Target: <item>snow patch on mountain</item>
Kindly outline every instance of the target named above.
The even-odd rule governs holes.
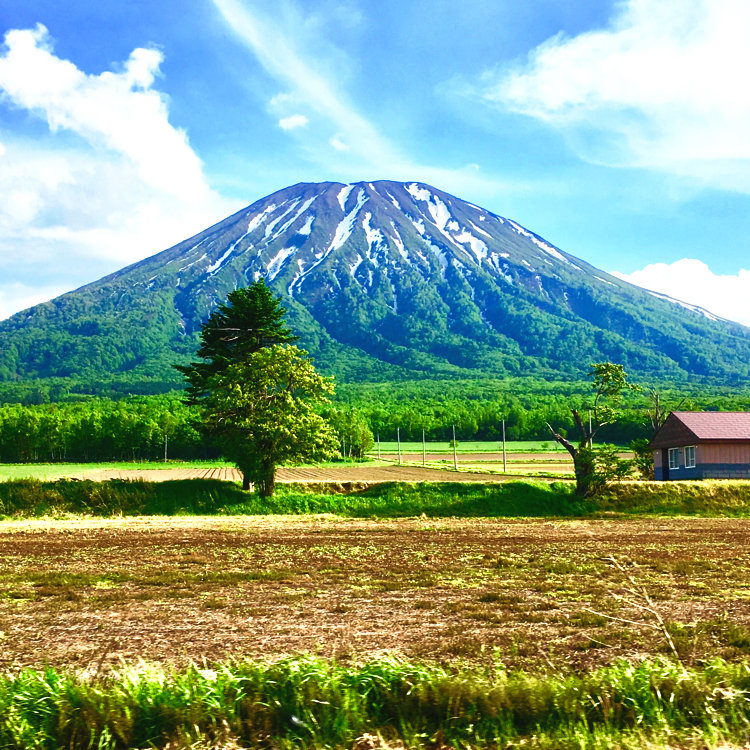
[[[470,220],[471,227],[477,232],[482,234],[491,239],[492,239],[492,237],[489,233],[477,226],[472,222]],[[483,220],[484,217],[480,217],[480,221]]]
[[[263,221],[266,217],[279,207],[275,204],[271,204],[260,213],[255,216],[249,221],[247,229],[247,234],[253,232]]]
[[[385,238],[380,229],[374,228],[371,225],[372,214],[369,212],[364,215],[364,219],[362,223],[368,245],[367,256],[376,266],[378,265],[377,256],[378,251],[382,249],[385,244]]]
[[[346,212],[346,204],[348,197],[354,188],[355,186],[351,184],[347,184],[340,190],[337,196],[338,201],[341,207],[342,211]]]
[[[468,244],[472,251],[476,259],[477,263],[481,265],[482,261],[487,257],[489,251],[487,246],[484,242],[464,229],[461,233],[455,235],[454,239],[461,244]]]
[[[391,225],[394,232],[392,239],[398,250],[402,258],[411,264],[411,260],[409,254],[406,252],[404,243],[397,229],[396,228],[395,224],[391,219]]]
[[[315,218],[315,214],[310,214],[307,218],[305,224],[297,232],[299,235],[308,236],[311,234],[312,228]]]
[[[354,262],[349,264],[349,272],[352,277],[355,277],[356,272],[359,267],[363,261],[363,257],[358,253]]]
[[[583,271],[580,267],[570,261],[555,248],[540,239],[533,234],[514,222],[509,220],[509,223],[517,233],[530,239],[539,249],[560,261],[580,271]]]
[[[206,269],[206,273],[209,275],[216,273],[224,264],[234,250],[236,245],[240,241],[238,240],[231,245],[224,253],[221,257]]]
[[[337,226],[332,240],[329,246],[324,252],[320,253],[316,261],[304,272],[301,271],[292,281],[289,287],[290,294],[299,289],[306,276],[323,262],[335,251],[344,245],[352,234],[354,230],[356,219],[362,207],[369,199],[364,190],[360,189],[357,196],[357,201],[354,207]]]
[[[426,189],[421,187],[417,183],[413,183],[406,186],[406,190],[417,200],[425,201],[429,201],[431,195],[430,191]]]
[[[269,238],[275,227],[287,216],[294,210],[299,203],[299,197],[293,201],[291,206],[285,211],[268,223],[266,226],[264,234],[264,240],[268,241]]]
[[[409,219],[413,225],[420,236],[424,237],[425,233],[425,228],[424,221],[421,217],[415,220],[411,215],[407,215]]]
[[[269,261],[267,265],[267,273],[266,280],[271,281],[276,278],[282,269],[286,260],[295,253],[295,248],[284,247],[277,252]]]
[[[314,201],[316,200],[317,196],[314,196],[306,200],[295,214],[276,231],[269,241],[273,241],[285,233],[302,215],[306,213]],[[266,230],[266,237],[268,234],[268,227]]]
[[[721,318],[698,306],[683,302],[666,295],[647,290],[649,294],[657,298],[667,301],[691,311],[699,314],[710,320],[715,321],[726,320]]]

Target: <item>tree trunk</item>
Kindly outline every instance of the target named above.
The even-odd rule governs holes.
[[[568,439],[554,430],[548,422],[547,426],[557,442],[564,446],[573,459],[576,482],[576,494],[583,497],[588,497],[592,490],[594,468],[594,457],[588,443],[577,447]],[[575,418],[583,433],[585,440],[590,441],[590,436],[585,432],[585,428],[577,411],[572,410]]]
[[[271,497],[275,489],[275,462],[270,459],[262,460],[262,477],[258,483],[258,494],[263,498]]]
[[[592,493],[595,467],[593,454],[590,449],[579,449],[573,457],[574,461],[574,470],[576,481],[576,494],[583,497],[587,497]]]
[[[246,472],[242,471],[243,480],[243,484],[242,488],[244,491],[248,491],[252,488],[251,487],[250,477]]]

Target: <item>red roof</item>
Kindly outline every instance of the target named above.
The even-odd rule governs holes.
[[[672,414],[688,428],[699,440],[750,440],[750,412],[673,412]]]

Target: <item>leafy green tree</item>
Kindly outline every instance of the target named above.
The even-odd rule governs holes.
[[[588,419],[583,418],[580,409],[570,408],[574,421],[581,436],[577,445],[547,424],[556,441],[565,447],[573,458],[577,494],[586,497],[600,489],[600,483],[597,479],[597,454],[593,446],[594,439],[601,428],[617,420],[624,390],[638,390],[636,385],[628,383],[626,374],[622,365],[606,362],[593,364],[589,376],[593,378],[594,398],[587,406],[590,414]],[[606,460],[612,459],[609,454]]]
[[[228,294],[226,303],[220,304],[203,325],[200,336],[201,344],[196,354],[204,361],[184,366],[175,366],[188,380],[187,403],[200,403],[208,394],[208,382],[212,377],[228,368],[233,364],[246,361],[247,357],[263,348],[277,344],[292,343],[298,339],[284,323],[285,308],[281,304],[280,298],[274,295],[261,278],[247,287],[238,289]]]
[[[634,455],[633,466],[642,479],[653,479],[654,475],[654,466],[653,453],[650,447],[650,440],[647,438],[639,438],[629,442],[628,446]]]
[[[338,442],[346,448],[344,458],[351,457],[361,459],[374,447],[374,438],[371,428],[363,416],[358,410],[350,408],[338,408],[331,410],[328,418],[337,436]]]
[[[260,349],[210,376],[205,383],[207,394],[201,401],[202,418],[209,431],[218,437],[226,457],[235,462],[243,475],[243,489],[249,489],[251,482],[262,497],[271,497],[275,486],[275,470],[279,463],[324,459],[334,456],[337,450],[337,441],[331,427],[316,411],[316,407],[329,402],[328,396],[333,392],[333,380],[318,374],[304,351],[292,345],[275,344]]]

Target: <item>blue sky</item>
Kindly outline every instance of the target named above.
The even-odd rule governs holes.
[[[521,223],[563,249],[603,269],[750,325],[750,168],[750,92],[744,80],[750,67],[750,5],[743,0],[463,0],[461,4],[444,0],[181,0],[85,1],[4,0],[0,14],[0,240],[0,317],[81,285],[178,242],[270,192],[297,182],[391,179],[426,182]]]

